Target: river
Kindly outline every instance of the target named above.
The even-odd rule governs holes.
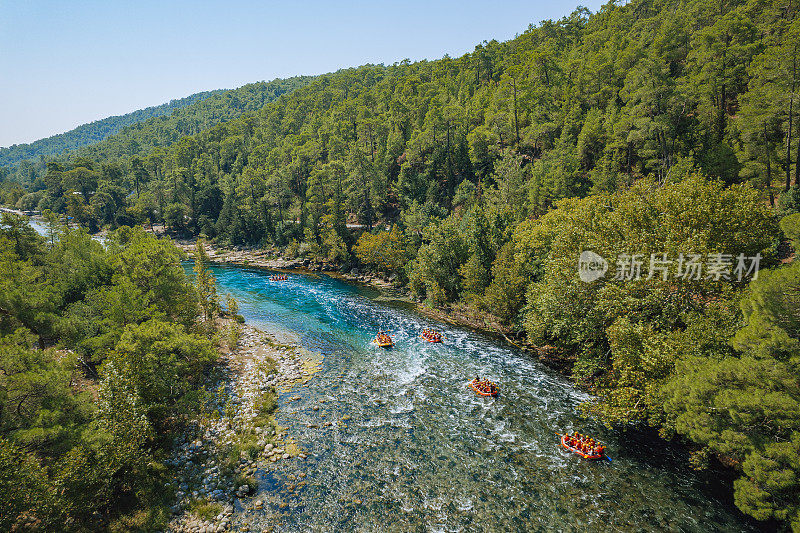
[[[219,292],[236,296],[247,322],[277,335],[283,341],[301,344],[321,361],[320,370],[305,386],[281,393],[277,420],[310,456],[302,466],[307,484],[298,492],[283,490],[293,483],[299,466],[290,461],[258,474],[260,498],[267,504],[249,519],[259,527],[293,531],[540,531],[745,531],[753,529],[725,498],[729,489],[688,469],[686,452],[643,439],[633,443],[620,443],[621,435],[579,418],[576,406],[588,398],[561,376],[544,367],[529,356],[484,334],[433,322],[403,304],[387,302],[374,291],[324,276],[290,275],[287,282],[268,282],[268,273],[239,267],[213,266]],[[607,443],[614,462],[589,462],[560,450],[556,430],[589,432]],[[498,382],[502,392],[497,399],[480,398],[464,386],[476,374]],[[394,332],[396,347],[385,351],[369,343],[379,328]],[[418,336],[422,327],[433,327],[443,332],[443,345],[429,344]]]
[[[47,228],[44,223],[37,219],[33,218],[28,218],[28,224],[40,235],[46,238],[48,233]]]

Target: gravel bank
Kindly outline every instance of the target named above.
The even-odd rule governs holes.
[[[306,455],[287,435],[285,429],[276,426],[270,414],[277,405],[277,391],[288,390],[313,376],[314,368],[304,361],[300,347],[278,344],[266,334],[249,325],[240,325],[241,335],[235,349],[222,357],[218,379],[208,385],[204,412],[176,442],[173,456],[167,463],[176,470],[174,486],[176,496],[168,531],[205,533],[227,531],[248,531],[249,527],[237,511],[262,508],[263,503],[249,498],[258,490],[258,474],[276,466],[279,461],[297,461],[300,468]]]

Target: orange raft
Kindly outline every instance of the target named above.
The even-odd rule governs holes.
[[[569,435],[561,435],[561,445],[568,450],[575,454],[579,455],[585,459],[594,460],[599,460],[607,458],[604,454],[599,455],[593,454],[587,454],[579,449],[574,447],[567,444],[566,440]]]
[[[472,389],[476,393],[481,396],[488,397],[496,397],[499,393],[499,388],[493,382],[488,382],[492,385],[492,390],[488,391],[484,391],[478,384],[475,379],[468,383],[468,387]]]
[[[388,334],[380,332],[376,337],[373,342],[378,346],[384,348],[392,347],[394,344],[392,338]]]
[[[442,338],[441,333],[433,330],[423,329],[420,336],[422,338],[428,342],[433,343],[442,343]]]
[[[286,275],[273,275],[268,279],[271,281],[286,281],[288,280],[288,276]]]

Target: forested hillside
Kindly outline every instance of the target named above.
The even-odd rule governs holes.
[[[29,184],[46,173],[46,164],[48,160],[68,161],[77,157],[84,157],[106,161],[149,153],[154,147],[167,147],[182,137],[196,134],[215,125],[261,108],[281,95],[309,82],[313,77],[301,76],[293,78],[254,83],[231,90],[218,90],[200,94],[202,98],[191,97],[169,103],[188,101],[183,105],[175,106],[161,113],[149,115],[117,125],[113,131],[105,125],[149,110],[111,118],[84,126],[70,132],[33,143],[0,150],[0,167],[18,165],[14,168],[0,169],[0,177],[23,184]],[[95,135],[89,138],[85,129],[94,131],[99,123],[104,135]],[[87,142],[67,142],[74,137],[73,131]],[[2,156],[5,149],[10,151],[5,164]],[[53,158],[38,158],[39,153]]]
[[[28,144],[20,144],[5,148],[0,148],[0,166],[11,167],[24,160],[36,160],[42,157],[48,158],[59,155],[63,152],[72,150],[101,141],[106,138],[119,132],[125,127],[140,123],[148,119],[170,114],[177,110],[209,97],[222,91],[217,90],[198,93],[157,106],[153,106],[122,115],[110,117],[79,126],[70,131],[32,142]]]
[[[543,21],[508,42],[484,42],[462,57],[383,66],[369,65],[321,76],[251,113],[130,158],[107,141],[80,158],[53,163],[24,190],[6,185],[4,202],[65,213],[91,228],[163,222],[178,235],[204,235],[220,243],[276,246],[288,254],[395,273],[420,301],[494,315],[509,334],[524,337],[598,396],[585,411],[617,426],[651,425],[666,438],[680,437],[695,447],[694,466],[702,467],[715,457],[740,473],[734,489],[738,508],[760,520],[775,519],[800,531],[800,335],[796,311],[800,263],[789,262],[780,241],[800,236],[800,106],[797,55],[800,32],[799,3],[785,0],[634,0],[624,5],[608,4],[596,15],[582,9],[559,21]],[[588,249],[609,260],[609,274],[589,284],[578,278],[578,257]],[[623,256],[644,258],[640,277],[624,270]],[[684,260],[694,256],[710,269],[687,277]],[[346,224],[358,221],[367,231],[353,233]],[[663,268],[653,276],[651,257]],[[757,277],[752,266],[759,259],[762,272]]]
[[[508,43],[486,42],[460,58],[348,69],[321,77],[271,104],[261,107],[270,95],[245,108],[262,109],[192,136],[184,136],[238,112],[227,110],[241,101],[235,92],[215,96],[198,104],[220,110],[188,121],[197,106],[129,130],[130,135],[112,138],[51,167],[50,173],[30,185],[35,196],[24,202],[64,212],[67,191],[85,192],[73,208],[78,218],[97,218],[100,224],[113,223],[116,216],[170,220],[181,231],[201,232],[234,243],[285,242],[319,232],[323,208],[315,198],[319,184],[339,183],[336,207],[368,224],[376,220],[401,221],[401,213],[443,217],[469,194],[481,195],[507,175],[520,177],[518,206],[519,217],[543,214],[561,198],[613,191],[649,174],[662,182],[691,167],[727,184],[747,182],[760,189],[767,202],[773,190],[787,188],[797,179],[798,107],[792,101],[793,63],[798,28],[792,3],[680,1],[639,1],[620,7],[610,5],[594,16],[582,10],[559,22],[542,22]],[[139,183],[139,193],[119,204],[93,199],[88,193],[116,187],[133,192]],[[124,158],[127,153],[153,147],[146,157]],[[78,212],[92,201],[104,204],[101,210]]]

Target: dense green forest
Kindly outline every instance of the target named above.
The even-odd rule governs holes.
[[[217,351],[209,336],[213,328],[210,321],[196,321],[200,310],[210,303],[208,292],[190,283],[180,262],[180,252],[168,241],[155,238],[141,229],[122,228],[101,245],[83,230],[63,228],[51,218],[47,239],[41,237],[22,218],[4,213],[0,226],[0,489],[0,528],[4,531],[77,531],[161,529],[169,516],[169,472],[163,461],[170,456],[174,437],[202,406],[204,376],[215,360]]]
[[[5,148],[0,148],[0,166],[12,167],[24,160],[35,160],[57,156],[66,151],[70,151],[88,145],[96,143],[110,136],[118,133],[125,128],[149,119],[171,114],[175,111],[223,91],[218,90],[198,93],[157,106],[153,106],[119,116],[113,116],[76,127],[72,130],[27,144],[20,144]]]
[[[254,83],[231,90],[219,90],[195,95],[154,108],[150,108],[119,117],[114,117],[82,126],[66,133],[38,141],[29,145],[20,145],[0,150],[0,177],[23,184],[28,184],[44,176],[47,170],[46,162],[53,160],[65,162],[78,157],[107,161],[147,154],[156,147],[167,147],[182,137],[195,134],[212,126],[261,108],[281,95],[307,83],[313,77],[299,76],[293,78]]]
[[[800,324],[797,316],[800,265],[787,251],[800,245],[800,193],[799,4],[791,0],[634,0],[623,5],[611,2],[594,15],[581,8],[560,21],[543,21],[508,42],[484,42],[463,57],[346,69],[317,78],[257,110],[140,155],[101,150],[49,163],[43,175],[4,184],[3,202],[66,214],[87,227],[164,223],[179,236],[203,235],[221,244],[275,246],[285,254],[373,269],[396,275],[421,302],[492,315],[507,332],[533,344],[597,396],[584,410],[615,426],[650,425],[665,438],[680,438],[694,446],[693,464],[697,469],[717,460],[736,470],[735,502],[742,511],[760,520],[775,520],[800,532]],[[583,250],[593,250],[612,264],[608,275],[589,284],[578,278],[578,258]],[[642,277],[618,276],[623,255],[643,256]],[[715,269],[685,277],[683,258],[694,255]],[[744,258],[760,258],[761,273],[740,270]],[[662,257],[663,271],[653,275],[651,257]]]

